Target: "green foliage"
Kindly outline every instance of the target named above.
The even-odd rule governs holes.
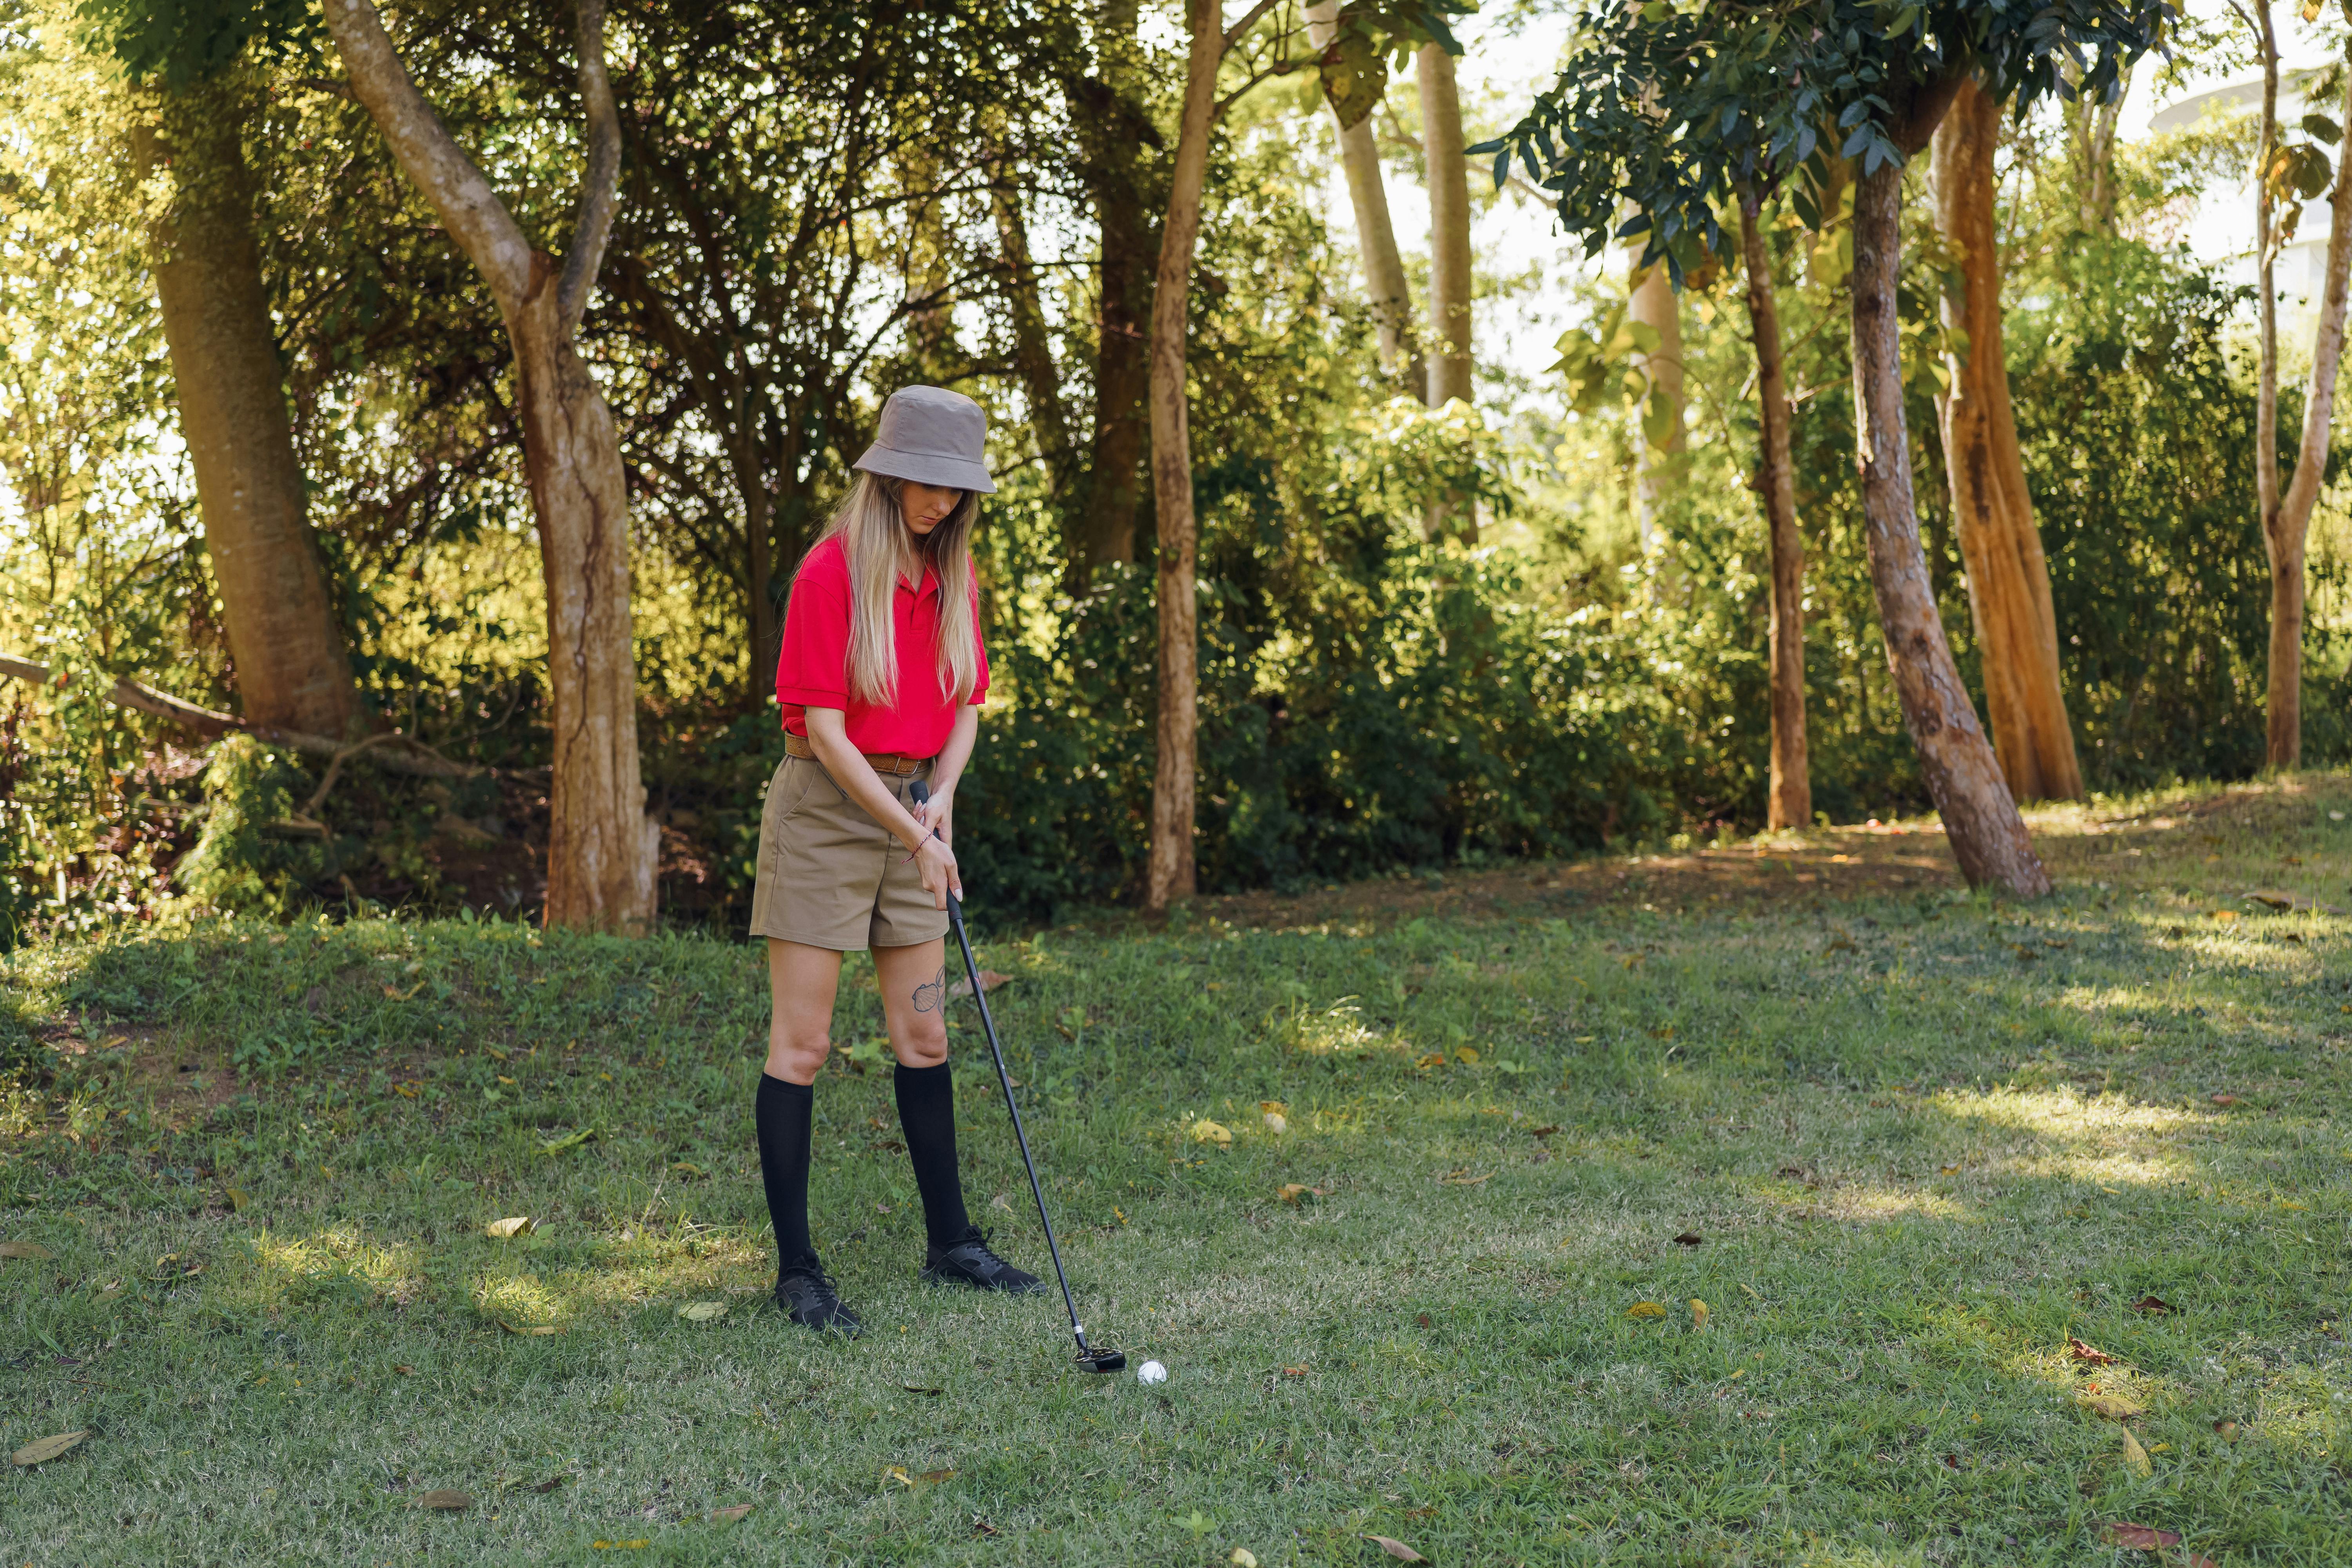
[[[294,792],[305,781],[289,758],[249,735],[231,735],[215,747],[204,778],[205,802],[202,830],[195,845],[177,868],[176,879],[188,893],[222,910],[284,917],[307,905],[310,885],[337,875],[352,847],[338,845],[306,819],[294,817]]]
[[[1501,186],[1514,155],[1556,200],[1562,225],[1595,255],[1613,238],[1644,237],[1644,261],[1665,261],[1678,287],[1703,254],[1730,253],[1717,211],[1742,185],[1769,191],[1809,163],[1856,159],[1864,174],[1906,159],[1901,144],[1916,95],[1964,71],[1978,74],[1994,96],[2025,110],[2045,97],[2113,97],[2130,64],[2158,43],[2170,9],[2168,0],[1818,0],[1815,4],[1730,8],[1643,0],[1606,0],[1585,17],[1558,80],[1506,134],[1468,150],[1495,155],[1496,184]]]

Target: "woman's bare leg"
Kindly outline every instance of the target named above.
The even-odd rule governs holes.
[[[772,938],[768,942],[772,992],[772,1026],[765,1071],[767,1075],[802,1087],[811,1085],[831,1049],[829,1031],[836,994],[842,955],[837,952]]]
[[[944,938],[911,946],[872,950],[883,1000],[889,1039],[898,1062],[911,1068],[937,1067],[946,1060],[948,1046],[944,1015],[948,984],[944,963]]]

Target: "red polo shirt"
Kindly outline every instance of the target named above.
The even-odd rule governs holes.
[[[845,551],[838,538],[824,540],[808,552],[793,581],[781,641],[775,689],[787,732],[805,736],[805,710],[813,706],[844,710],[847,741],[862,752],[930,758],[940,751],[950,733],[957,710],[939,665],[939,578],[927,566],[919,585],[898,578],[892,601],[898,672],[897,702],[891,707],[874,706],[850,694],[847,665],[852,598]],[[988,664],[977,621],[977,584],[971,605],[979,668],[970,705],[982,704],[990,683]]]

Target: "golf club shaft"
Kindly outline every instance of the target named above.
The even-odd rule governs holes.
[[[948,893],[950,921],[960,948],[1020,1150],[1077,1347],[1082,1354],[1088,1351],[1042,1190],[1042,1186],[1019,1114],[1010,1077],[984,994],[957,894]]]
[[[1090,1353],[1066,1276],[1036,1169],[1018,1110],[1009,1073],[993,1024],[965,923],[960,896],[951,889],[946,892],[947,910],[978,1009],[1034,1200],[1076,1343],[1082,1357]],[[928,802],[929,792],[926,784],[919,779],[910,785],[909,793],[919,805]]]

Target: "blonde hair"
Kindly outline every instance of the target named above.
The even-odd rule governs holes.
[[[899,576],[919,583],[927,563],[939,578],[939,672],[954,703],[967,703],[978,683],[979,653],[969,541],[980,508],[977,492],[964,491],[959,503],[926,537],[917,538],[904,523],[898,479],[860,470],[848,494],[831,517],[818,541],[840,539],[850,579],[851,607],[848,665],[850,689],[861,701],[886,708],[898,700],[893,597]]]

